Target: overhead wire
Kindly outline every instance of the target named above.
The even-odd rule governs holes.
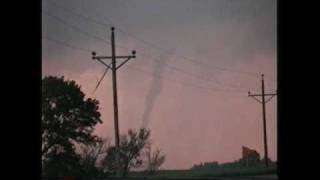
[[[243,91],[234,91],[223,89],[217,89],[209,88],[202,86],[196,85],[191,83],[183,82],[185,81],[174,80],[160,75],[156,75],[153,73],[137,67],[131,65],[127,65],[128,67],[128,69],[133,69],[134,71],[138,71],[152,76],[158,78],[167,79],[165,80],[176,82],[183,85],[188,86],[190,86],[206,90],[216,92],[236,93],[246,93]],[[64,46],[75,49],[76,50],[86,52],[91,52],[91,50],[90,49],[80,48],[69,44],[62,41],[56,40],[49,37],[41,37],[43,38],[61,45]]]
[[[56,3],[51,0],[46,0],[49,2],[50,2],[56,6],[76,16],[86,20],[105,27],[111,26],[115,23],[109,19],[110,18],[104,17],[103,19],[108,21],[110,23],[104,23],[100,21],[98,21],[94,18],[89,17],[76,12],[73,10],[64,6],[60,5]],[[151,48],[157,49],[163,52],[168,54],[172,54],[172,52],[159,46],[149,42],[137,37],[131,33],[129,33],[125,31],[120,28],[117,28],[120,32],[147,45],[149,47],[153,47]],[[260,75],[259,73],[250,72],[235,70],[229,69],[224,67],[210,66],[211,67],[215,69],[223,71],[227,71],[231,72],[238,73],[246,74],[251,76],[256,77]],[[180,55],[175,55],[181,58],[189,61],[196,65],[206,65],[206,64],[200,61],[197,61],[192,58]]]
[[[79,32],[88,37],[90,37],[102,42],[106,43],[110,43],[110,41],[97,36],[92,35],[90,32],[86,31],[85,31],[74,25],[69,23],[61,18],[50,13],[46,11],[43,11],[44,13],[60,22],[69,27]],[[170,65],[166,65],[167,67],[168,68],[174,71],[176,71],[193,77],[198,79],[212,83],[213,83],[211,78],[205,78],[194,73],[189,72],[184,70],[180,68],[175,67]],[[147,58],[151,58],[155,60],[156,61],[161,61],[161,59],[151,57],[145,53],[143,52],[139,52],[139,54]],[[120,45],[116,46],[119,47],[123,49],[129,50],[129,49],[123,46],[118,46]],[[218,81],[214,81],[217,83],[218,83]],[[221,84],[220,82],[219,84]]]

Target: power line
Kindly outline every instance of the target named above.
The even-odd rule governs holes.
[[[105,27],[109,25],[96,20],[93,18],[88,17],[74,11],[69,8],[67,8],[49,0],[47,0],[56,6],[76,16],[86,20],[86,21],[93,22],[96,24],[100,25]],[[191,75],[196,78],[202,80],[212,83],[212,78],[205,78],[196,74],[185,71],[176,67],[165,64],[166,67],[174,71],[177,71],[184,74]],[[168,54],[172,54],[174,53],[170,51],[157,46],[153,44],[143,40],[135,37],[135,36],[130,33],[120,30],[123,33],[127,34],[127,36],[131,36],[131,37],[141,41],[148,45],[149,46],[153,47],[156,49],[160,49]],[[161,61],[161,60],[147,54],[142,51],[139,50],[139,51],[141,55],[157,61]],[[231,70],[226,68],[214,67],[217,69],[224,71],[228,71],[248,74],[248,72],[244,72]],[[179,57],[181,57],[185,59],[187,59],[186,58],[190,60],[194,63],[200,63],[198,62],[197,62],[192,59],[182,56]],[[123,49],[129,50],[129,49],[123,46],[117,46]],[[215,79],[214,82],[221,85],[224,85]],[[228,85],[229,88],[240,88],[234,86]],[[256,76],[256,74],[254,73],[249,73],[249,75]],[[61,18],[57,18],[61,21],[62,20],[63,21]],[[86,32],[85,32],[86,35],[90,33]],[[64,24],[69,24],[65,22],[64,20]],[[79,30],[78,28],[74,28],[74,29]],[[99,39],[104,41],[102,38]],[[227,85],[225,84],[224,84],[225,87]],[[97,39],[96,37],[93,38]],[[112,23],[110,20],[109,21]]]
[[[57,7],[58,7],[78,17],[94,23],[98,25],[105,26],[103,27],[108,27],[112,25],[114,23],[108,24],[106,24],[96,20],[93,18],[91,18],[87,16],[85,16],[70,9],[63,6],[59,5],[56,3],[50,0],[46,0],[51,3]]]
[[[217,81],[217,79],[215,79],[213,80],[215,81],[211,81],[214,79],[211,78],[207,78],[203,76],[193,73],[189,72],[177,67],[166,64],[164,64],[168,69],[184,74],[191,76],[194,78],[204,81],[211,83],[216,83],[227,87],[227,85],[225,84],[223,84]],[[160,63],[161,59],[151,57],[151,59],[156,60],[154,61],[159,61]],[[148,55],[142,52],[141,55],[147,57],[148,57]],[[228,87],[230,88],[234,88],[229,85]],[[245,89],[244,87],[243,90]]]
[[[99,40],[100,41],[107,42],[109,42],[99,37],[91,35],[89,32],[84,31],[76,26],[73,25],[65,21],[57,16],[51,14],[46,11],[44,11],[47,15],[54,18],[65,25],[70,27],[77,31],[81,32],[83,34],[89,37]],[[172,66],[166,65],[169,69],[180,72],[181,73],[192,76],[192,77],[205,81],[212,83],[211,78],[205,78],[202,76],[196,75],[198,74],[191,73],[182,69]],[[162,61],[159,59],[151,58],[157,61]],[[221,84],[221,83],[216,80],[215,81],[216,83]],[[141,54],[146,57],[147,55],[144,53]],[[128,49],[129,48],[123,47],[121,48],[126,49]],[[230,87],[233,88],[235,87]]]
[[[87,49],[78,47],[67,43],[62,41],[58,40],[48,37],[43,37],[43,39],[47,39],[48,40],[62,45],[67,47],[82,51],[87,53],[88,52],[92,52],[92,50]],[[190,73],[186,71],[179,69],[176,70],[179,71],[183,73],[188,74],[190,76],[192,76],[199,79],[199,77],[192,73]],[[239,91],[232,91],[224,89],[225,90],[217,90],[220,91],[237,92]],[[134,66],[134,69],[139,71],[139,68],[135,68]],[[147,72],[145,71],[140,69],[141,72]],[[146,73],[153,75],[152,73],[148,72]],[[245,91],[241,91],[241,93],[245,93]],[[203,87],[199,87],[202,88],[203,90]]]
[[[224,89],[214,89],[201,86],[196,85],[191,83],[187,83],[183,81],[175,80],[159,75],[155,75],[154,73],[146,71],[142,69],[131,65],[127,65],[128,68],[135,71],[141,72],[145,74],[153,76],[157,78],[161,78],[166,80],[180,83],[182,85],[193,87],[210,91],[217,92],[236,93],[247,93],[243,91],[232,91]],[[62,41],[53,39],[49,37],[41,37],[43,38],[61,45],[64,46],[80,51],[85,52],[91,52],[93,51],[89,49],[81,48],[77,47]]]
[[[72,24],[71,24],[68,22],[59,17],[48,12],[49,11],[42,10],[42,12],[43,12],[48,16],[52,18],[53,18],[66,26],[70,27],[71,28],[76,31],[77,31],[90,38],[92,38],[101,42],[106,43],[110,43],[110,40],[108,39],[104,39],[98,36],[92,35],[90,32],[82,30],[82,29]],[[118,48],[125,49],[129,49],[125,47],[120,45],[115,46]]]
[[[78,47],[71,44],[67,43],[63,41],[57,40],[50,37],[42,37],[42,39],[46,39],[47,40],[61,45],[77,50],[87,53],[89,52],[91,53],[92,51],[88,49]]]
[[[206,90],[215,92],[219,92],[234,93],[245,93],[245,91],[234,91],[223,89],[214,89],[201,86],[196,85],[191,83],[187,83],[183,81],[175,80],[177,79],[172,79],[159,75],[154,74],[151,72],[146,71],[142,69],[131,65],[126,65],[132,70],[133,70],[144,73],[150,75],[154,76],[152,77],[160,78],[166,80],[173,81],[171,82],[176,82],[183,85],[192,87],[196,87],[197,88]]]
[[[51,14],[46,11],[44,11],[47,15],[54,18],[65,25],[70,27],[74,29],[75,30],[80,32],[86,36],[99,40],[99,41],[108,42],[108,41],[96,36],[91,35],[89,32],[85,31],[84,31],[76,26],[73,25],[56,16]],[[211,78],[205,78],[196,74],[188,72],[184,70],[173,66],[168,65],[164,65],[168,68],[174,71],[176,71],[193,77],[198,79],[212,83],[213,83]],[[154,60],[157,61],[161,61],[161,59],[157,59],[152,57],[147,54],[142,52],[142,56],[149,57]],[[122,49],[124,49],[128,50],[128,48],[121,46]],[[220,84],[222,84],[217,81],[215,81],[216,83]],[[231,88],[233,88],[232,86]]]
[[[55,19],[56,20],[65,25],[77,31],[82,33],[84,35],[88,37],[94,38],[96,40],[107,43],[110,42],[100,37],[96,36],[95,36],[91,34],[87,31],[85,31],[76,26],[69,23],[61,18],[57,16],[53,15],[46,11],[41,11],[43,12],[48,16]]]
[[[111,24],[106,24],[96,20],[96,19],[85,16],[70,9],[60,5],[50,0],[47,0],[56,6],[74,15],[86,20],[86,21],[90,21],[102,26],[108,26]],[[172,54],[172,52],[159,46],[144,40],[140,38],[138,38],[134,35],[123,30],[119,29],[120,32],[127,35],[127,36],[137,40],[145,44],[149,47],[151,47],[155,49],[157,49],[167,54]],[[258,73],[241,71],[237,70],[234,70],[215,66],[211,68],[213,68],[222,71],[227,71],[236,73],[240,73],[252,76],[257,77]],[[198,61],[195,60],[191,58],[180,55],[176,55],[179,56],[181,58],[193,63],[193,64],[198,65],[206,65],[205,63]],[[103,18],[106,19],[113,24],[115,24],[111,20],[105,17]]]
[[[99,21],[98,21],[93,18],[86,16],[85,16],[70,9],[63,6],[59,5],[56,3],[50,0],[47,1],[50,2],[57,7],[58,7],[64,10],[64,11],[74,15],[83,19],[87,21],[92,22],[96,24],[101,26],[106,27],[112,26],[113,22],[108,19],[108,22],[109,20],[110,24],[103,23]],[[120,29],[118,29],[119,31],[127,36],[132,36],[130,37],[135,38],[131,34],[124,31]],[[142,41],[146,44],[150,46],[154,46],[152,47],[156,46],[152,44],[147,42],[140,39],[140,41]],[[62,19],[60,18],[59,18],[60,20]],[[137,37],[136,39],[138,40]],[[126,49],[128,49],[127,47]],[[151,55],[150,57],[152,57]]]

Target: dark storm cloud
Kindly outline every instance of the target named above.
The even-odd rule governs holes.
[[[220,43],[226,43],[231,46],[231,51],[238,56],[243,56],[245,62],[248,54],[255,50],[260,49],[274,53],[275,49],[275,33],[276,1],[268,0],[205,0],[201,1],[189,0],[180,1],[176,0],[153,1],[147,0],[117,1],[113,0],[105,1],[101,0],[91,1],[85,0],[61,1],[45,0],[43,6],[47,11],[60,17],[71,24],[77,26],[81,29],[104,39],[109,38],[109,28],[90,23],[63,10],[60,6],[63,6],[74,11],[96,19],[107,24],[114,25],[137,36],[164,47],[164,43],[171,43],[173,42],[164,41],[152,35],[156,32],[163,34],[167,32],[167,37],[176,36],[179,38],[179,27],[186,27],[191,26],[198,27],[194,33],[200,33],[203,26],[210,24],[213,26],[212,37],[216,28],[222,27],[226,24],[233,29],[230,34],[236,36],[238,30],[244,27],[249,28],[251,32],[243,33],[234,39],[228,42],[224,41]],[[87,43],[95,44],[93,43],[104,44],[92,38],[85,36],[69,27],[65,27],[51,17],[44,16],[44,26],[46,26],[47,35],[64,39],[73,44],[79,44],[86,48],[91,48]],[[220,42],[204,42],[199,48],[206,48],[210,47],[208,43],[218,43]],[[48,52],[57,53],[57,48],[49,46]],[[150,32],[152,36],[145,35],[144,32]],[[171,29],[177,29],[176,33],[169,31]],[[117,39],[121,39],[123,36],[117,36]],[[233,25],[240,27],[236,29]],[[110,46],[106,42],[105,46]],[[180,36],[186,35],[182,33]],[[107,48],[102,51],[105,52]],[[63,51],[63,49],[58,50]]]

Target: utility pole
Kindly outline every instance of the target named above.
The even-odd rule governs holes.
[[[146,145],[147,153],[146,151],[147,155],[148,165],[147,171],[148,169],[149,173],[152,171],[151,156],[151,145],[149,144]]]
[[[112,74],[113,94],[114,120],[115,138],[116,154],[117,176],[120,177],[121,175],[120,153],[119,144],[120,144],[119,135],[118,109],[117,90],[117,82],[116,71],[127,62],[132,58],[135,58],[136,53],[133,49],[132,54],[133,55],[127,56],[116,56],[115,40],[114,27],[111,27],[111,48],[112,52],[111,56],[96,56],[96,52],[92,52],[92,58],[93,60],[97,60],[102,64],[107,67],[107,70],[111,68]],[[108,64],[101,60],[104,59],[111,59],[111,64],[108,65]],[[116,60],[118,59],[125,59],[124,61],[117,66]]]
[[[266,94],[265,91],[264,80],[264,76],[262,73],[261,78],[261,94],[251,94],[250,90],[248,93],[248,96],[253,98],[257,101],[262,104],[263,120],[263,125],[264,143],[264,152],[265,164],[268,168],[268,155],[267,138],[266,121],[266,106],[265,106],[267,102],[271,100],[277,93],[272,93]],[[255,97],[260,96],[262,97],[262,101]],[[265,97],[269,97],[267,96],[271,97],[267,100],[265,100]]]

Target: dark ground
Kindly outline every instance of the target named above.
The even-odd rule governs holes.
[[[185,177],[177,178],[179,177],[171,178],[135,178],[123,178],[123,180],[181,180],[185,179],[199,180],[278,180],[278,179],[277,175],[267,175],[263,176],[256,176],[238,177],[200,177],[202,178],[191,177],[189,178]],[[112,180],[120,180],[116,178],[112,178],[114,179],[109,179]]]

